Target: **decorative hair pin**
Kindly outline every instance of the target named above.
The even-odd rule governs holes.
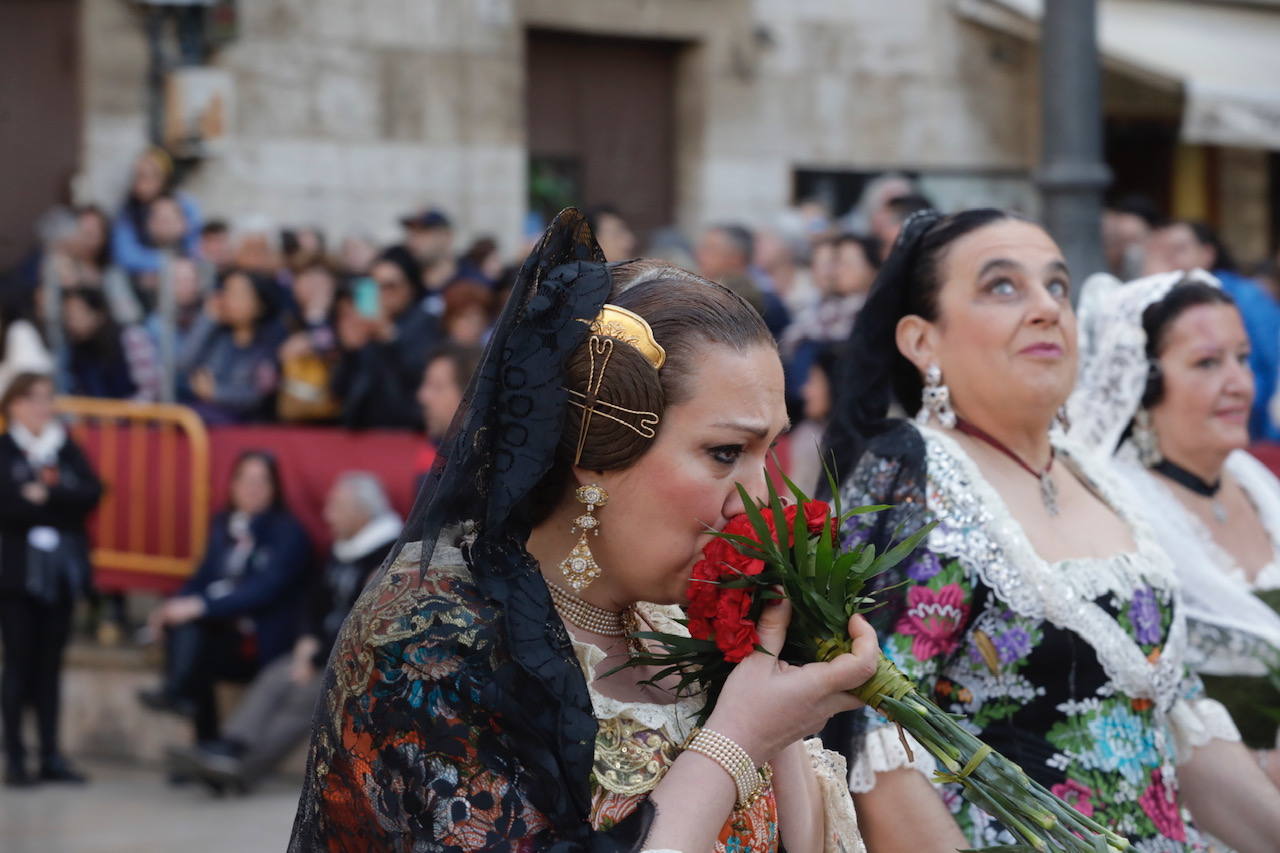
[[[628,309],[612,304],[605,304],[598,315],[589,325],[593,334],[617,339],[628,344],[641,353],[655,368],[660,370],[666,362],[666,350],[656,341],[651,327],[645,319]]]
[[[614,351],[615,342],[622,342],[639,352],[657,370],[661,369],[666,359],[665,349],[657,343],[650,324],[636,313],[613,304],[605,304],[595,319],[589,323],[591,335],[587,342],[589,362],[589,371],[585,390],[566,389],[570,395],[569,403],[583,410],[574,464],[580,464],[592,417],[597,415],[625,426],[644,438],[654,439],[660,419],[658,413],[630,409],[599,398],[598,394],[603,384],[605,370]]]

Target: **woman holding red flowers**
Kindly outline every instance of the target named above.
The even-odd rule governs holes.
[[[1039,783],[1145,851],[1205,851],[1208,831],[1238,851],[1273,851],[1280,834],[1280,796],[1242,746],[1229,715],[1188,671],[1183,659],[1188,635],[1176,577],[1161,544],[1137,517],[1124,486],[1072,434],[1060,414],[1077,378],[1077,327],[1070,299],[1071,281],[1059,247],[1040,226],[997,210],[970,210],[947,216],[929,210],[911,217],[882,268],[847,346],[827,443],[843,476],[842,504],[892,504],[892,511],[854,517],[842,532],[845,545],[871,542],[882,548],[901,530],[936,522],[919,551],[879,579],[886,605],[872,616],[882,633],[885,654],[943,710],[964,715],[974,734],[1016,763]],[[871,853],[934,851],[1012,843],[1006,827],[959,796],[957,783],[933,784],[933,759],[871,713],[857,712],[839,718],[823,736],[850,753],[850,780]],[[913,423],[887,417],[893,402],[917,417]]]
[[[862,848],[840,757],[803,738],[859,702],[846,693],[872,676],[878,652],[874,634],[860,617],[848,624],[854,651],[830,661],[796,668],[778,661],[791,608],[773,604],[751,625],[735,609],[733,646],[744,655],[700,731],[693,728],[700,703],[641,668],[618,669],[633,654],[635,628],[679,632],[693,565],[710,533],[744,510],[738,482],[752,495],[764,493],[764,459],[786,424],[782,369],[772,339],[756,313],[734,293],[676,268],[645,261],[608,266],[577,211],[562,212],[525,265],[399,545],[351,613],[331,657],[290,850],[609,850],[858,851]]]

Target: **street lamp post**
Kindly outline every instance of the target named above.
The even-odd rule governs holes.
[[[1110,172],[1102,158],[1102,119],[1100,69],[1097,50],[1097,0],[1045,0],[1041,32],[1042,163],[1037,178],[1041,190],[1045,225],[1062,248],[1074,280],[1073,303],[1078,301],[1084,277],[1106,269],[1101,244],[1102,193],[1110,180]]]

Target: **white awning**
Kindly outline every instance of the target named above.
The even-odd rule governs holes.
[[[1206,2],[1195,3],[1182,0],[1098,0],[1099,49],[1105,63],[1114,69],[1149,79],[1152,83],[1171,82],[1181,85],[1186,96],[1181,135],[1185,142],[1280,150],[1280,9],[1246,8]],[[1030,39],[1038,39],[1043,0],[954,0],[958,13],[969,20]]]

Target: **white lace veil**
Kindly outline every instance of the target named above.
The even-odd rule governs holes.
[[[1156,274],[1126,284],[1108,274],[1095,274],[1085,281],[1078,310],[1081,358],[1077,385],[1067,404],[1072,439],[1100,454],[1112,455],[1137,410],[1147,382],[1149,367],[1142,316],[1148,306],[1163,299],[1177,283],[1196,280],[1220,288],[1216,278],[1202,270]]]
[[[1130,489],[1142,513],[1175,563],[1188,620],[1258,637],[1280,655],[1280,616],[1249,590],[1243,579],[1233,574],[1233,560],[1213,541],[1208,529],[1185,508],[1162,481],[1142,466],[1129,442],[1118,446],[1139,405],[1149,377],[1146,335],[1142,325],[1142,313],[1182,281],[1199,281],[1219,288],[1218,280],[1202,270],[1157,274],[1125,284],[1107,274],[1094,275],[1086,281],[1079,310],[1081,356],[1079,382],[1068,403],[1072,440],[1110,461]],[[1280,546],[1280,483],[1256,461],[1240,450],[1228,460],[1227,467],[1253,501],[1272,542]],[[1204,671],[1233,675],[1250,668],[1255,675],[1265,671],[1260,661],[1228,661],[1206,649],[1191,649],[1189,658]]]

